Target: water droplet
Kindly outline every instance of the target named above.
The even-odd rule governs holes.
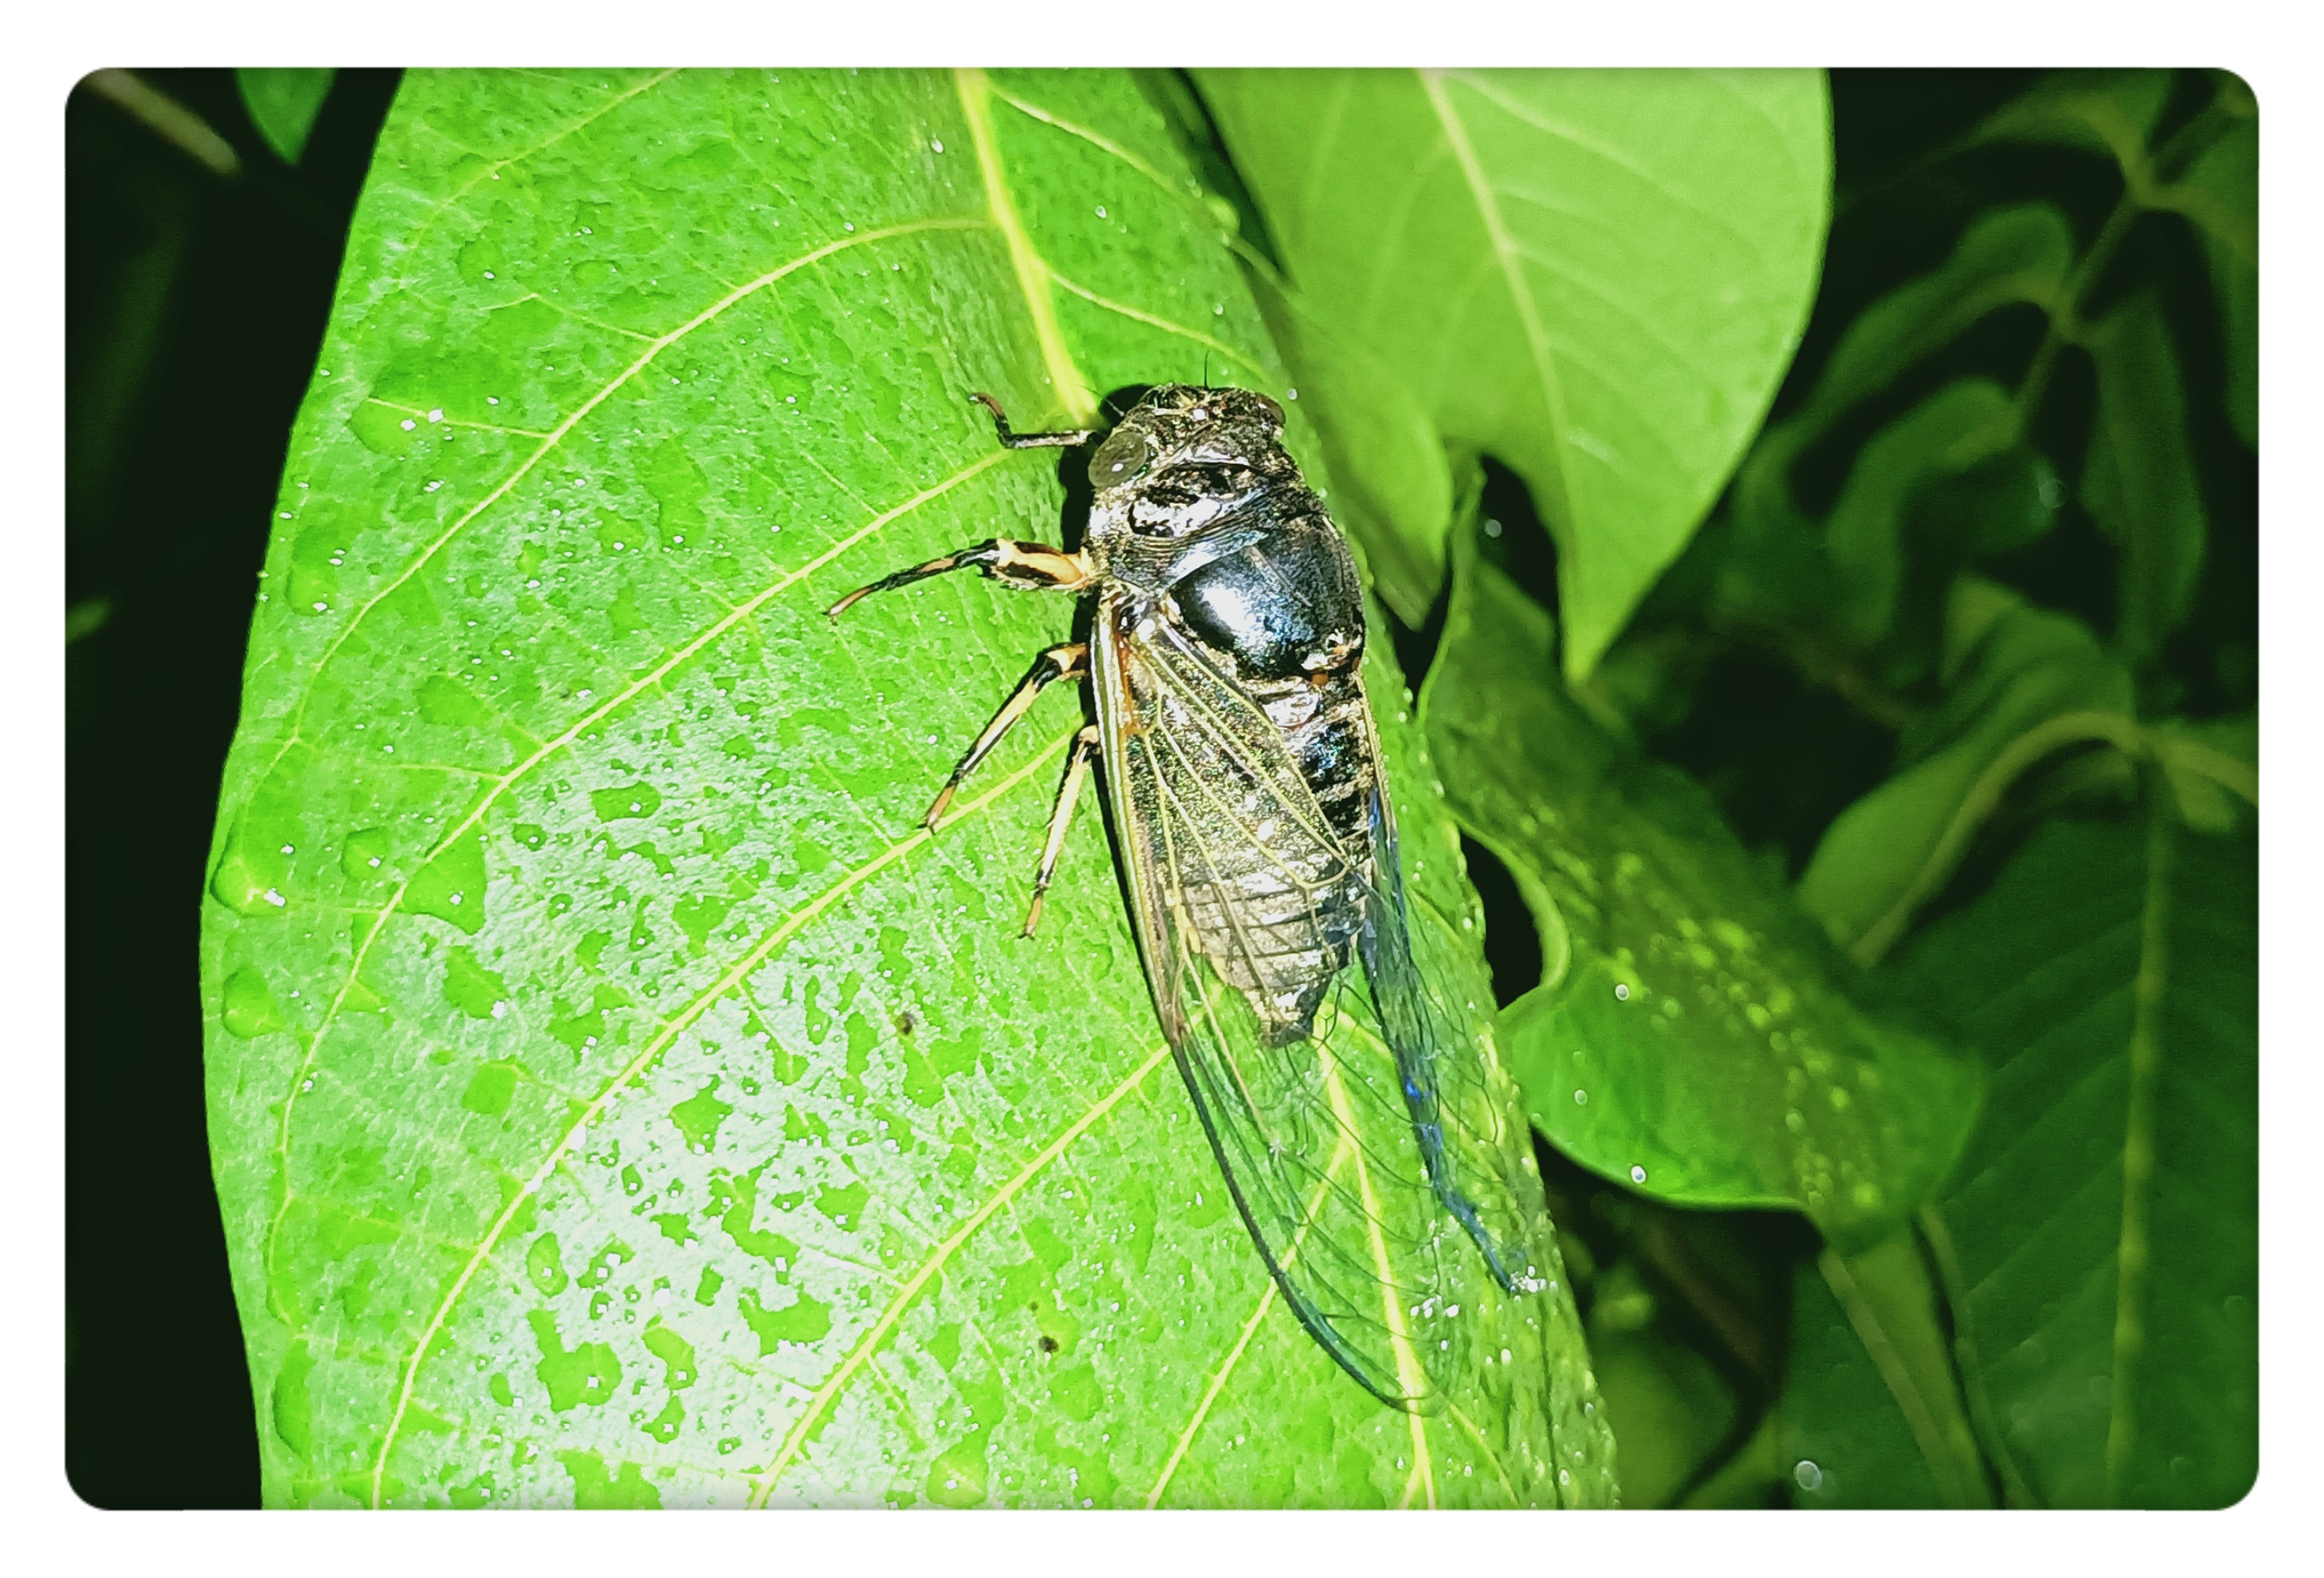
[[[1641,1165],[1634,1165],[1630,1170],[1630,1177],[1632,1181],[1637,1184],[1642,1184],[1646,1181],[1647,1175],[1646,1169]]]
[[[941,154],[944,151],[944,145],[940,139],[933,139],[931,144],[933,152]]]
[[[1617,983],[1614,988],[1614,994],[1618,1001],[1627,1001],[1630,996],[1630,989],[1627,983]]]
[[[1102,205],[1098,205],[1095,208],[1096,217],[1102,218],[1109,217],[1106,208]]]
[[[1823,1476],[1820,1467],[1811,1460],[1803,1459],[1796,1463],[1793,1472],[1795,1481],[1802,1490],[1812,1492],[1820,1489],[1822,1483]]]
[[[1586,1090],[1577,1088],[1573,1093],[1573,1100],[1577,1105],[1586,1105],[1588,1099]]]

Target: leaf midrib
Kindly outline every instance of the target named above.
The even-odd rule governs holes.
[[[1571,542],[1574,513],[1565,460],[1570,448],[1569,425],[1563,388],[1553,361],[1553,348],[1530,286],[1524,276],[1525,258],[1504,223],[1494,191],[1471,143],[1466,128],[1444,88],[1444,73],[1423,69],[1417,78],[1452,152],[1498,260],[1512,305],[1523,328],[1549,429],[1550,446],[1545,459],[1555,485],[1540,503],[1563,541]]]

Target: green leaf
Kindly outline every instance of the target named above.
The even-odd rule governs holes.
[[[1855,318],[1832,351],[1800,414],[1771,427],[1761,447],[1780,455],[1784,463],[1845,411],[1888,387],[1897,377],[1985,317],[2004,307],[2028,302],[2055,312],[2063,306],[2075,254],[2071,227],[2062,213],[2044,202],[1987,210],[1970,224],[1943,265],[1877,300]],[[1754,469],[1766,464],[1755,454]]]
[[[1569,1294],[1474,1308],[1489,1370],[1448,1380],[1453,1408],[1425,1419],[1386,1411],[1344,1376],[1275,1299],[1161,1044],[1098,817],[1073,829],[1038,939],[1016,936],[1075,708],[1052,698],[996,751],[933,838],[915,825],[958,752],[1073,610],[961,577],[873,600],[835,626],[820,611],[847,588],[968,540],[1056,531],[1065,504],[1053,457],[1003,451],[968,394],[990,390],[1026,429],[1088,418],[1102,391],[1198,371],[1283,390],[1260,318],[1154,111],[1120,74],[595,72],[410,74],[378,143],[316,379],[293,434],[222,801],[203,930],[211,1132],[273,1505],[1569,1503],[1611,1500],[1611,1459]],[[1447,916],[1473,906],[1384,641],[1369,660],[1416,892]]]
[[[333,68],[241,68],[235,72],[237,88],[247,113],[265,141],[286,163],[298,164],[337,72]]]
[[[1904,763],[1897,772],[1843,810],[1826,831],[1798,884],[1798,900],[1862,964],[1876,962],[1903,936],[1914,913],[1941,891],[1976,834],[2019,777],[2058,751],[2098,741],[2137,750],[2131,677],[2079,620],[2031,606],[1996,584],[1967,577],[1956,586],[1950,611],[1942,703],[1908,728],[1900,744]]]
[[[1542,935],[1543,981],[1503,1010],[1500,1035],[1536,1126],[1580,1164],[1664,1199],[1690,1204],[1803,1208],[1826,1232],[1854,1242],[1875,1239],[1926,1197],[1957,1150],[1977,1098],[1975,1067],[1929,1038],[1872,1016],[1850,998],[1852,973],[1726,826],[1704,791],[1674,770],[1628,755],[1587,720],[1557,683],[1548,616],[1490,566],[1457,564],[1453,605],[1421,706],[1455,817],[1513,872]]]
[[[2157,298],[2143,291],[2092,328],[2088,341],[2097,371],[2098,411],[2083,483],[2084,501],[2100,527],[2123,550],[2118,579],[2116,641],[2134,663],[2151,660],[2190,610],[2204,551],[2207,526],[2190,438],[2178,360]]]
[[[1867,647],[1889,632],[1905,580],[1907,514],[1916,494],[1930,482],[1957,475],[2006,446],[2013,432],[2011,401],[2000,385],[1987,378],[1970,378],[1947,384],[1868,440],[1859,452],[1825,528],[1826,548],[1847,595],[1829,614],[1841,640]]]
[[[2061,212],[2046,204],[2027,204],[1986,212],[1971,224],[1942,266],[1884,295],[1858,314],[1838,342],[1800,411],[1766,429],[1737,476],[1731,535],[1722,547],[1714,598],[1728,621],[1768,628],[1823,630],[1835,641],[1868,644],[1887,634],[1907,561],[1900,528],[1915,491],[2011,446],[2017,437],[1988,380],[1967,379],[1947,385],[1864,446],[1829,523],[1812,521],[1794,497],[1792,467],[1838,421],[1995,310],[2031,302],[2054,314],[2064,310],[2075,253],[2070,227]],[[1950,535],[1956,550],[1999,551],[2012,533],[1964,523]],[[2032,533],[2038,535],[2056,501],[2052,488]]]
[[[2149,194],[2153,206],[2181,213],[2196,225],[2203,240],[2221,317],[2226,377],[2225,396],[2229,423],[2246,447],[2257,448],[2258,134],[2255,106],[2205,150],[2182,176]],[[2248,106],[2250,92],[2238,82],[2222,93],[2220,104],[2232,106]]]
[[[1739,1406],[1734,1390],[1701,1351],[1675,1339],[1654,1319],[1657,1301],[1627,1260],[1597,1279],[1588,1333],[1606,1410],[1620,1446],[1626,1505],[1641,1508],[1666,1507],[1730,1434]]]
[[[1425,405],[1446,441],[1495,455],[1524,477],[1557,545],[1567,673],[1585,676],[1700,521],[1764,413],[1801,333],[1815,287],[1830,198],[1829,106],[1821,78],[1811,72],[1433,71],[1199,72],[1197,78],[1293,278],[1323,317],[1370,347]]]
[[[2144,729],[2144,742],[2163,771],[2181,819],[2197,831],[2218,834],[2232,830],[2240,813],[2236,803],[2256,806],[2258,736],[2255,714],[2194,723],[2166,719]]]
[[[1852,1257],[1829,1250],[1795,1271],[1790,1359],[1782,1404],[1781,1444],[1796,1505],[1805,1508],[1976,1508],[1991,1506],[1993,1499],[1954,1373],[1935,1288],[1908,1231]]]
[[[1957,1018],[1991,1060],[1987,1103],[1960,1167],[1937,1204],[1957,1333],[1990,1450],[2042,1506],[2225,1507],[2250,1488],[2257,1469],[2257,846],[2248,818],[2229,836],[2194,835],[2157,814],[2147,824],[2066,821],[2040,826],[1975,903],[1933,925],[1898,955],[1896,967]]]
[[[2034,89],[1995,114],[1978,131],[1977,141],[2050,143],[2112,155],[2128,176],[2144,171],[2148,141],[2172,88],[2172,72],[2168,69],[2079,69],[2056,72]]]

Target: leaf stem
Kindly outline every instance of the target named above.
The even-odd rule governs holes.
[[[1973,1333],[1973,1319],[1949,1230],[1933,1204],[1923,1205],[1915,1219],[1937,1276],[1938,1285],[1952,1324],[1955,1368],[1971,1423],[1986,1457],[1996,1466],[2001,1478],[2005,1505],[2013,1509],[2034,1509],[2042,1505],[2019,1472],[1992,1406]]]

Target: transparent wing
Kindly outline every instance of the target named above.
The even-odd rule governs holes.
[[[1141,637],[1111,604],[1100,607],[1096,678],[1108,771],[1137,927],[1159,1016],[1234,1201],[1285,1298],[1307,1331],[1367,1389],[1395,1407],[1428,1407],[1431,1370],[1453,1348],[1462,1289],[1478,1286],[1469,1235],[1504,1263],[1527,1264],[1519,1236],[1487,1204],[1498,1188],[1452,1186],[1476,1143],[1478,1102],[1443,1100],[1439,1085],[1462,1061],[1451,1015],[1434,1002],[1405,927],[1399,888],[1376,885],[1371,871],[1383,838],[1392,863],[1394,829],[1379,802],[1370,848],[1337,836],[1265,713],[1195,651],[1163,632]]]
[[[1519,1108],[1480,1038],[1490,1007],[1446,1001],[1447,987],[1463,980],[1479,992],[1484,985],[1461,958],[1452,927],[1444,918],[1405,900],[1392,807],[1377,789],[1368,811],[1376,884],[1360,946],[1384,1036],[1393,1052],[1421,1160],[1436,1197],[1475,1244],[1500,1288],[1510,1294],[1539,1292],[1546,1284],[1552,1260],[1543,1238],[1545,1222],[1530,1173],[1530,1140],[1516,1115]]]

